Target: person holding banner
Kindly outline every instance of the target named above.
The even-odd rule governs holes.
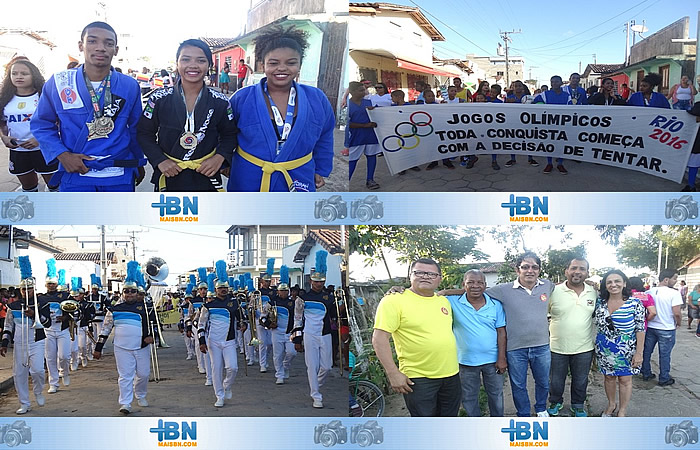
[[[464,102],[468,102],[471,98],[471,93],[462,83],[462,79],[456,76],[453,80],[453,84],[456,90],[456,97],[460,99]]]
[[[595,105],[614,105],[623,106],[627,104],[623,97],[614,93],[614,80],[608,76],[601,79],[601,86],[602,90],[592,96],[588,100],[588,104]]]
[[[373,107],[371,100],[364,98],[366,95],[366,89],[362,83],[356,82],[350,82],[349,87],[349,91],[351,96],[348,106],[348,112],[350,133],[349,146],[349,177],[352,178],[354,172],[360,157],[364,154],[367,159],[367,176],[366,187],[371,190],[377,190],[381,186],[373,179],[376,167],[377,159],[377,154],[381,153],[381,148],[373,129],[378,125],[370,120],[366,109]]]
[[[136,138],[136,127],[141,114],[141,95],[138,83],[132,78],[112,69],[111,62],[118,51],[117,34],[109,24],[102,22],[93,22],[83,29],[79,46],[80,51],[85,53],[85,63],[80,67],[54,74],[45,85],[35,113],[32,117],[31,132],[40,144],[42,153],[47,163],[60,162],[58,170],[51,179],[52,185],[59,184],[60,192],[133,192],[145,173],[143,167],[146,161]]]
[[[663,94],[653,91],[654,88],[660,84],[662,80],[660,75],[656,73],[648,73],[639,84],[639,91],[631,95],[627,103],[630,106],[634,106],[653,107],[670,109],[671,107],[667,99]]]
[[[562,89],[562,78],[557,75],[550,77],[551,89],[544,90],[533,99],[533,104],[556,104],[567,105],[576,104],[570,93]],[[553,157],[547,157],[547,164],[542,172],[548,174],[552,172],[553,168]],[[568,174],[567,170],[563,165],[563,158],[557,158],[557,170],[564,175]]]
[[[698,134],[695,139],[688,164],[688,178],[687,185],[681,190],[684,192],[696,192],[697,189],[695,184],[697,175],[700,168],[700,134]],[[688,112],[690,114],[696,116],[696,121],[700,123],[700,102],[696,102]]]
[[[255,191],[312,192],[326,184],[324,178],[331,174],[333,163],[333,135],[335,120],[333,109],[323,91],[314,87],[297,83],[295,79],[299,76],[309,37],[305,31],[292,27],[285,29],[277,25],[255,37],[255,60],[263,62],[265,77],[256,85],[244,87],[231,97],[230,102],[239,131],[238,138],[238,148],[233,157],[227,189],[231,191]]]
[[[642,364],[645,338],[644,325],[646,310],[640,301],[631,294],[627,286],[628,278],[621,270],[611,270],[604,275],[601,281],[600,297],[597,301],[594,312],[594,319],[598,330],[595,342],[595,351],[599,369],[605,378],[604,382],[608,405],[600,417],[612,417],[616,409],[618,417],[624,417],[631,397],[632,387],[632,375],[639,374]],[[616,391],[619,384],[619,404],[616,404]]]

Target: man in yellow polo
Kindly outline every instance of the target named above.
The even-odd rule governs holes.
[[[376,313],[372,343],[376,353],[386,372],[393,390],[404,395],[407,408],[412,416],[457,416],[460,407],[461,391],[456,341],[452,329],[452,309],[446,297],[434,295],[441,280],[440,265],[432,259],[419,259],[412,263],[410,270],[411,287],[400,294],[391,295],[382,299]],[[393,338],[399,362],[398,369],[392,357],[390,338]]]

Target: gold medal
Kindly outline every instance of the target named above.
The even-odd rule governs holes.
[[[107,137],[114,129],[115,125],[111,117],[103,116],[96,119],[95,122],[96,126],[95,127],[95,133],[103,137]]]
[[[184,132],[180,138],[180,144],[182,148],[186,150],[190,150],[194,149],[198,145],[198,141],[196,136],[191,132]]]
[[[575,98],[572,99],[572,104],[575,105],[577,104],[577,99]]]

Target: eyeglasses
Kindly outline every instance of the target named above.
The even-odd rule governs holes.
[[[441,274],[433,272],[417,271],[412,271],[413,275],[419,278],[425,278],[433,280],[434,279],[438,278]]]
[[[532,269],[534,271],[538,271],[540,270],[540,266],[536,265],[522,265],[518,267],[522,270],[527,271]]]
[[[127,294],[131,294],[136,293],[139,291],[136,289],[125,289],[124,288],[123,293]]]
[[[616,330],[616,328],[613,322],[613,320],[611,316],[607,316],[605,320],[610,331],[615,332]]]

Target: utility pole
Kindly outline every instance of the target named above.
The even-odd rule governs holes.
[[[626,37],[625,54],[625,58],[624,65],[626,66],[628,65],[629,57],[629,40],[630,28],[630,24],[629,20],[626,24]]]
[[[597,56],[596,54],[592,54],[594,62],[594,64],[597,64]]]
[[[509,72],[509,43],[513,40],[508,36],[511,34],[516,34],[521,33],[521,29],[516,31],[514,30],[509,32],[507,31],[499,31],[499,35],[500,34],[505,44],[506,71],[506,88],[510,87]]]
[[[101,252],[100,256],[101,274],[101,278],[103,282],[103,286],[108,287],[107,272],[106,249],[106,245],[105,226],[101,224]]]
[[[132,253],[132,260],[136,261],[136,233],[141,233],[144,231],[142,230],[133,230],[126,232],[131,234]]]

